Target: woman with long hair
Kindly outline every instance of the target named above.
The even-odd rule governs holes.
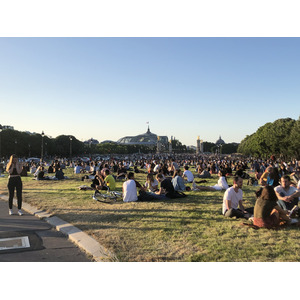
[[[12,215],[13,213],[13,202],[14,192],[16,188],[17,199],[18,205],[18,213],[20,216],[23,215],[21,208],[22,208],[22,183],[20,174],[21,174],[23,166],[23,164],[19,162],[18,158],[14,153],[10,158],[6,170],[8,172],[9,176],[8,182],[9,198],[9,214]]]
[[[154,178],[153,174],[148,174],[147,177],[146,181],[144,186],[145,186],[146,190],[147,188],[149,192],[154,192],[158,190],[158,181]]]
[[[253,224],[259,227],[272,228],[279,226],[281,222],[285,222],[289,223],[291,219],[287,215],[285,211],[278,206],[277,201],[278,200],[273,187],[271,186],[265,186],[262,190],[261,196],[257,199],[254,209],[254,213]]]

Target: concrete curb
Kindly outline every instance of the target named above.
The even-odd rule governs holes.
[[[63,220],[44,211],[40,210],[33,206],[27,203],[22,202],[22,209],[44,220],[57,230],[64,234],[66,236],[75,244],[82,249],[87,253],[91,255],[96,262],[107,262],[118,261],[117,257],[113,253],[109,251],[100,244],[94,239],[90,236],[71,224],[66,222]],[[8,196],[0,195],[0,198],[3,200],[8,201]],[[13,204],[17,207],[17,201],[14,197]]]

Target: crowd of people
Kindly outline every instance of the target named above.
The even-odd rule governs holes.
[[[252,221],[255,226],[271,228],[284,223],[292,223],[295,216],[299,215],[298,204],[300,193],[300,161],[294,160],[286,161],[281,159],[277,159],[273,156],[269,159],[259,159],[240,157],[226,157],[206,156],[198,157],[194,155],[178,155],[174,157],[156,156],[149,157],[113,158],[107,160],[98,159],[85,162],[80,160],[54,159],[51,163],[39,162],[29,162],[25,163],[19,162],[16,156],[11,157],[5,168],[9,176],[8,188],[9,192],[9,213],[12,214],[12,201],[14,189],[17,189],[18,208],[21,215],[22,195],[22,182],[20,178],[29,172],[38,180],[65,179],[63,171],[66,167],[71,168],[83,180],[88,182],[97,195],[102,190],[114,191],[116,187],[116,181],[122,181],[123,202],[167,200],[186,197],[189,191],[211,192],[218,191],[223,191],[222,214],[227,217],[245,218]],[[248,185],[257,186],[256,195],[255,207],[245,208],[243,198],[243,186],[245,180]],[[219,179],[215,185],[197,185],[218,174]],[[145,182],[138,182],[134,175],[143,173],[146,177]],[[233,177],[233,186],[228,185],[228,177]]]

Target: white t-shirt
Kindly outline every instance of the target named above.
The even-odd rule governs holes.
[[[187,177],[187,181],[189,182],[193,182],[194,178],[194,177],[191,171],[189,170],[185,170],[183,174],[183,176],[186,176]]]
[[[290,186],[288,190],[286,192],[285,188],[284,190],[282,186],[276,186],[274,190],[282,197],[289,196],[296,192],[297,190],[294,186]]]
[[[138,200],[136,184],[134,180],[131,179],[126,181],[123,184],[123,201],[126,202],[134,202]]]
[[[146,180],[145,185],[145,187],[151,191],[152,192],[156,189],[153,187],[156,187],[157,189],[158,183],[158,182],[155,178],[154,180],[151,184],[151,187],[149,187],[149,184]]]
[[[216,190],[227,190],[229,187],[227,182],[224,176],[221,176],[219,179],[217,184],[212,187]]]
[[[231,202],[231,208],[236,209],[238,209],[239,203],[239,201],[243,199],[243,193],[241,189],[239,189],[237,193],[235,192],[234,187],[231,187],[226,190],[223,198],[223,202],[222,213],[224,214],[227,209],[226,204],[226,200],[230,200]]]
[[[297,189],[300,190],[300,180],[299,180],[297,185]]]

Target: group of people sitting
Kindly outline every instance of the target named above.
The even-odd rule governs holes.
[[[293,223],[299,221],[295,217],[300,215],[300,211],[298,208],[298,203],[300,195],[300,181],[298,176],[298,186],[295,186],[289,175],[277,176],[276,168],[271,166],[266,168],[265,172],[260,176],[259,181],[262,186],[258,194],[256,193],[257,199],[254,207],[245,208],[243,202],[243,192],[242,190],[244,177],[241,176],[244,172],[243,168],[238,167],[236,171],[237,175],[233,177],[233,186],[229,186],[227,182],[226,175],[227,170],[219,170],[218,174],[219,178],[218,183],[212,186],[200,186],[195,184],[194,175],[188,169],[186,165],[184,173],[179,169],[175,170],[173,178],[167,177],[158,170],[155,179],[152,173],[148,174],[146,184],[142,185],[135,180],[134,173],[130,172],[127,178],[128,180],[123,183],[123,198],[124,202],[139,201],[155,199],[161,199],[176,198],[175,193],[189,190],[185,183],[192,183],[192,190],[197,191],[225,191],[223,199],[222,214],[226,217],[230,217],[245,218],[251,220],[254,225],[258,227],[274,228],[280,225]],[[292,176],[299,175],[296,170]],[[136,188],[140,189],[139,196]],[[237,171],[241,171],[240,175]]]
[[[226,217],[233,217],[250,219],[256,227],[263,227],[272,228],[284,223],[289,223],[294,222],[294,217],[300,212],[298,209],[298,202],[300,195],[300,169],[296,166],[293,168],[285,168],[283,164],[277,166],[271,162],[255,162],[239,161],[230,163],[222,161],[198,164],[197,172],[195,175],[189,170],[189,166],[174,160],[170,160],[166,163],[160,161],[145,163],[141,162],[140,165],[131,163],[125,166],[121,163],[115,163],[112,165],[105,164],[101,165],[97,171],[93,169],[92,187],[96,193],[102,190],[115,190],[116,186],[116,180],[126,178],[122,185],[123,197],[124,202],[146,201],[170,199],[185,197],[184,192],[191,190],[196,191],[224,191],[222,210],[222,214]],[[254,178],[261,187],[256,193],[257,199],[254,207],[245,208],[243,202],[243,193],[242,189],[244,179],[248,179],[249,175],[247,171],[249,165],[255,173]],[[209,186],[196,184],[195,178],[204,178],[209,177],[213,174],[218,174],[219,178],[217,184]],[[144,184],[139,183],[134,177],[139,173],[143,173],[147,174],[147,178]],[[228,175],[233,176],[233,184],[231,187],[226,180]],[[111,173],[116,171],[118,171],[116,177]],[[90,169],[89,176],[92,170]]]
[[[243,183],[243,179],[239,176],[234,177],[233,186],[227,189],[223,198],[223,203],[222,212],[225,217],[233,217],[250,219],[256,227],[275,228],[284,224],[295,223],[299,221],[293,217],[299,216],[298,202],[300,195],[300,180],[297,187],[293,186],[289,175],[285,175],[280,178],[280,183],[275,187],[271,184],[267,184],[266,182],[272,182],[269,176],[261,189],[259,193],[256,193],[257,199],[254,207],[252,207],[245,209],[243,203],[243,193],[242,189]]]
[[[36,180],[61,180],[69,178],[65,176],[63,171],[62,168],[62,167],[58,161],[53,161],[48,168],[48,170],[47,171],[43,165],[36,166],[34,163],[30,168],[30,171],[34,176]],[[53,176],[49,176],[45,174],[54,174]]]

